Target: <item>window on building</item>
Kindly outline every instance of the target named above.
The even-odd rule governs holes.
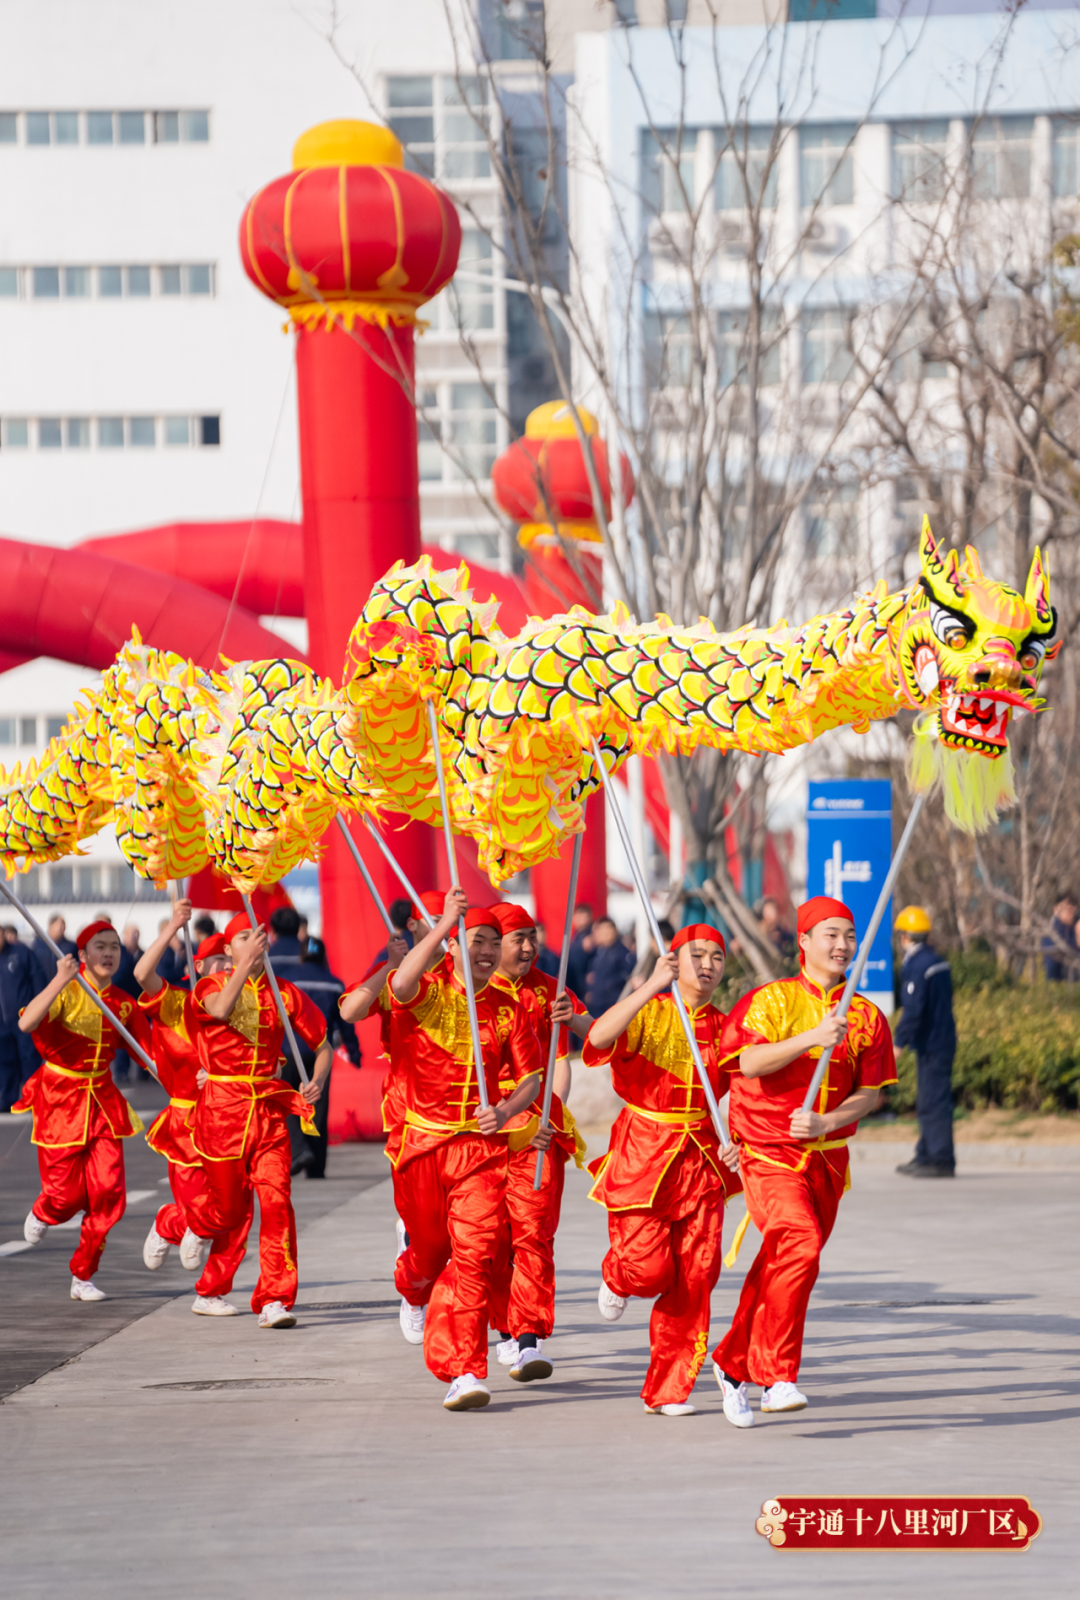
[[[837,20],[874,19],[877,15],[877,0],[789,0],[788,21],[803,22],[812,21],[818,23]]]
[[[17,113],[9,112],[0,112],[0,144],[16,144],[18,140],[18,118]]]
[[[724,147],[718,164],[716,180],[716,206],[719,211],[739,211],[760,206],[765,209],[774,209],[777,202],[777,171],[779,140],[774,150],[772,144],[775,129],[768,128],[744,128],[735,129],[730,141],[725,130],[715,130],[716,148]]]
[[[420,405],[418,409],[418,430],[419,474],[421,481],[440,481],[443,476],[442,430],[438,407],[439,401],[437,389],[431,387],[420,390]]]
[[[19,290],[19,273],[17,268],[7,267],[0,267],[0,297],[7,298],[14,298],[18,296]]]
[[[87,111],[87,142],[91,145],[110,145],[114,142],[113,133],[113,113],[109,111]]]
[[[62,424],[60,418],[40,418],[38,424],[38,446],[42,449],[62,448]]]
[[[124,422],[122,417],[103,417],[98,419],[98,448],[123,448],[124,442]]]
[[[59,145],[78,145],[80,141],[79,136],[79,112],[66,111],[53,113],[53,138],[55,143]]]
[[[495,324],[494,301],[494,286],[475,281],[476,277],[492,277],[492,240],[478,229],[464,229],[463,234],[458,269],[468,276],[455,276],[448,293],[447,307],[451,325],[469,331],[492,329]]]
[[[149,297],[151,292],[151,270],[149,266],[143,265],[132,265],[127,268],[127,293],[134,297]]]
[[[98,449],[153,448],[160,441],[157,416],[139,415],[130,417],[12,418],[0,420],[0,441],[6,449],[27,448],[31,443],[40,449]],[[221,420],[219,414],[197,417],[172,415],[160,418],[160,438],[166,445],[181,446],[218,447],[221,442]]]
[[[189,446],[191,439],[191,419],[186,416],[166,416],[164,420],[164,442],[166,446]]]
[[[693,210],[697,203],[696,172],[697,129],[661,130],[656,135],[647,129],[642,136],[642,199],[648,214],[681,213]]]
[[[497,417],[495,401],[481,382],[457,382],[450,384],[450,412],[448,420],[452,440],[454,461],[453,472],[456,478],[488,479],[497,453]]]
[[[744,387],[748,384],[754,351],[750,318],[747,310],[720,312],[717,317],[718,376],[721,388],[736,384]],[[763,307],[761,311],[757,354],[759,387],[779,386],[782,373],[781,363],[784,326],[779,308]]]
[[[49,868],[49,892],[51,898],[62,903],[71,903],[74,899],[74,870],[71,866],[51,864]]]
[[[211,295],[212,291],[212,270],[209,264],[191,264],[183,267],[182,272],[183,292],[188,295],[199,296]]]
[[[162,295],[181,295],[181,267],[177,265],[168,265],[159,267],[159,277],[160,291]]]
[[[70,418],[65,420],[65,441],[68,448],[86,449],[90,447],[90,424],[88,418]]]
[[[88,267],[76,266],[64,268],[64,296],[71,298],[83,298],[89,296],[91,273]]]
[[[496,7],[497,25],[496,60],[526,60],[543,61],[545,54],[544,0],[501,0]]]
[[[806,554],[812,559],[849,557],[856,552],[858,543],[859,488],[857,484],[848,483],[825,486],[807,499],[804,514]]]
[[[487,136],[490,123],[486,80],[481,77],[463,77],[459,81],[444,76],[441,80],[443,101],[442,130],[443,154],[441,176],[451,183],[488,178],[490,174],[490,159],[487,143]]]
[[[684,313],[651,311],[646,314],[644,327],[646,378],[649,389],[686,389],[694,377],[696,359],[700,371],[700,355],[696,349],[691,318]]]
[[[136,112],[125,111],[118,113],[118,121],[119,143],[128,145],[145,143],[145,113],[141,111]]]
[[[1034,117],[986,117],[974,125],[971,134],[971,170],[973,195],[979,199],[1007,199],[1026,198],[1030,195],[1032,148],[1034,132]]]
[[[37,744],[37,720],[35,716],[19,718],[19,745],[25,747],[30,747]]]
[[[29,427],[28,420],[24,418],[8,418],[4,419],[0,436],[4,448],[11,449],[26,449],[29,444]]]
[[[205,447],[216,447],[221,445],[221,428],[220,417],[215,415],[199,417],[199,443]]]
[[[179,118],[180,142],[209,142],[209,113],[205,110],[190,110],[181,112]]]
[[[851,313],[845,308],[804,311],[802,315],[802,361],[803,381],[808,384],[827,383],[844,383],[852,374],[854,359],[850,344]]]
[[[133,448],[153,448],[156,443],[156,437],[155,418],[148,416],[137,416],[129,419],[129,435],[130,443]]]
[[[46,718],[46,739],[49,740],[60,737],[62,733],[67,720],[66,716],[54,716]]]
[[[435,132],[434,79],[422,76],[395,76],[388,79],[389,126],[406,150],[405,166],[431,177],[435,176]]]
[[[99,296],[106,298],[122,297],[123,291],[123,268],[117,265],[111,265],[98,267],[98,288]]]
[[[45,266],[43,267],[33,267],[32,272],[33,296],[37,298],[58,298],[60,294],[60,272],[58,267]]]
[[[487,139],[491,115],[485,79],[475,76],[457,78],[449,76],[394,76],[387,79],[388,120],[391,128],[406,148],[406,167],[446,181],[451,187],[491,177]]]
[[[1080,195],[1080,118],[1055,118],[1052,127],[1053,156],[1052,161],[1054,196],[1061,198],[1073,198]]]
[[[0,717],[0,746],[12,746],[15,741],[15,726],[14,719],[7,717]]]
[[[852,204],[854,199],[854,165],[852,148],[857,129],[855,123],[837,123],[815,126],[802,126],[799,131],[800,157],[800,193],[802,206],[824,205],[831,206]]]
[[[50,116],[48,112],[26,112],[26,141],[28,145],[39,146],[50,145],[51,138]]]
[[[899,337],[891,365],[894,381],[918,383],[924,380],[942,379],[948,376],[950,364],[944,359],[940,338],[936,336],[928,318],[917,314],[907,325]]]
[[[929,121],[897,123],[891,126],[893,197],[912,204],[938,202],[945,192],[947,174],[946,163],[949,123],[944,119]]]

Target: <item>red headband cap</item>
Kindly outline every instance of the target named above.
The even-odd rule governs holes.
[[[98,919],[83,928],[77,937],[76,944],[78,950],[82,951],[90,940],[97,934],[107,931],[116,934],[117,931],[111,922],[105,919]]]
[[[220,933],[216,933],[203,939],[195,952],[195,961],[202,961],[226,953],[228,942],[225,935]]]
[[[489,908],[489,913],[499,926],[501,933],[505,936],[515,931],[536,929],[536,918],[523,907],[509,902],[501,902]]]
[[[839,900],[829,896],[816,896],[797,907],[797,935],[808,933],[818,924],[830,918],[841,918],[849,921],[854,925],[855,920],[852,912],[848,906]],[[799,953],[800,964],[804,962],[805,953],[800,944]]]
[[[438,921],[444,913],[445,895],[435,890],[423,892],[420,896],[420,902],[434,921]],[[412,921],[426,922],[423,911],[417,904],[413,903],[410,908]]]
[[[466,931],[482,926],[490,928],[500,936],[502,931],[490,908],[472,907],[465,914],[464,921]],[[448,936],[452,939],[458,937],[456,929]]]
[[[235,936],[242,931],[252,931],[251,922],[246,912],[241,912],[234,916],[226,926],[223,936],[226,944],[230,944]]]
[[[707,940],[717,943],[726,956],[726,945],[722,935],[718,929],[709,924],[697,923],[680,928],[671,941],[670,950],[675,951],[693,940]]]

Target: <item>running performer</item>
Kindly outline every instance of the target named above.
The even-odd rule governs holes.
[[[285,1035],[265,970],[266,928],[253,929],[243,912],[229,922],[224,934],[231,969],[201,977],[193,994],[193,1008],[207,1060],[207,1078],[195,1109],[191,1142],[204,1163],[211,1198],[210,1219],[215,1234],[229,1234],[243,1226],[253,1187],[260,1204],[260,1275],[250,1302],[262,1328],[289,1328],[296,1324],[297,1256],[295,1217],[291,1201],[291,1151],[287,1119],[290,1111],[308,1121],[308,1109],[324,1091],[332,1060],[323,1014],[307,996],[283,979],[278,987],[294,1029],[316,1055],[312,1080],[298,1093],[276,1076]]]
[[[395,1041],[405,1073],[405,1129],[394,1167],[395,1200],[409,1240],[397,1262],[395,1280],[400,1294],[415,1309],[427,1308],[423,1342],[427,1368],[449,1387],[442,1405],[453,1411],[487,1406],[487,1329],[494,1257],[506,1222],[507,1144],[498,1132],[535,1098],[541,1066],[535,1034],[521,1005],[489,984],[500,955],[501,933],[489,910],[468,910],[465,894],[457,887],[446,895],[442,917],[406,956],[391,979]],[[481,1111],[463,973],[467,958],[473,979],[489,1108]],[[449,962],[427,970],[443,939],[449,942]],[[457,937],[458,915],[465,914],[467,950],[462,951]],[[501,1080],[517,1085],[500,1103]]]
[[[611,1063],[613,1088],[627,1103],[613,1125],[608,1153],[589,1166],[596,1179],[589,1196],[607,1209],[610,1247],[604,1260],[598,1300],[601,1317],[613,1322],[623,1315],[629,1296],[655,1298],[650,1324],[650,1363],[641,1393],[646,1411],[674,1417],[696,1412],[689,1398],[707,1353],[711,1294],[720,1274],[724,1200],[739,1189],[735,1146],[721,1148],[670,989],[677,981],[717,1100],[727,1091],[728,1074],[719,1070],[718,1044],[725,1017],[711,1000],[724,972],[725,948],[721,934],[707,923],[682,928],[643,986],[618,1002],[592,1024],[582,1056],[589,1067]]]
[[[24,1223],[24,1237],[32,1246],[39,1243],[50,1226],[58,1226],[84,1210],[78,1244],[71,1258],[71,1299],[90,1302],[107,1298],[93,1281],[110,1231],[124,1214],[127,1199],[122,1141],[144,1130],[142,1123],[113,1082],[109,1065],[122,1042],[113,1025],[74,980],[79,971],[144,1049],[150,1051],[150,1028],[133,998],[110,983],[120,964],[120,939],[110,922],[101,919],[86,926],[76,939],[78,958],[67,954],[59,960],[55,977],[22,1011],[18,1027],[31,1036],[44,1064],[27,1081],[12,1112],[33,1111],[33,1143],[37,1145],[42,1189]]]
[[[539,1192],[534,1186],[543,1081],[534,1102],[508,1125],[507,1225],[494,1272],[491,1319],[502,1335],[497,1348],[497,1361],[509,1367],[509,1377],[523,1383],[552,1376],[553,1364],[542,1348],[553,1331],[555,1295],[554,1240],[560,1217],[566,1165],[571,1156],[581,1167],[586,1146],[565,1103],[571,1080],[568,1033],[584,1039],[593,1020],[579,999],[568,990],[556,1000],[557,981],[534,966],[540,946],[534,917],[522,907],[506,902],[489,908],[502,933],[499,964],[491,980],[492,988],[509,994],[524,1007],[537,1038],[541,1063],[546,1070],[553,1026],[560,1028],[561,1038],[556,1060],[549,1138],[541,1141],[546,1149]],[[513,1083],[500,1083],[503,1094],[513,1089]]]
[[[714,1351],[714,1371],[724,1397],[724,1413],[735,1426],[752,1426],[748,1384],[761,1387],[761,1412],[796,1411],[809,1403],[797,1386],[808,1300],[819,1270],[821,1251],[833,1228],[841,1195],[850,1186],[848,1144],[860,1118],[878,1106],[882,1087],[896,1080],[892,1039],[884,1016],[866,997],[855,994],[845,1021],[835,1016],[847,969],[857,952],[857,937],[851,910],[837,899],[818,895],[798,908],[797,931],[802,972],[798,977],[771,982],[747,994],[730,1013],[721,1041],[720,1058],[732,1071],[730,1107],[731,1130],[739,1149],[748,1213],[763,1240],[745,1279],[731,1329]],[[802,1104],[823,1048],[834,1047],[815,1109],[803,1112]]]
[[[143,990],[139,1005],[153,1021],[153,1053],[160,1079],[171,1099],[145,1135],[148,1146],[167,1160],[173,1202],[160,1208],[142,1249],[144,1262],[151,1271],[162,1267],[172,1246],[178,1246],[180,1263],[187,1271],[202,1271],[195,1287],[194,1314],[210,1316],[237,1315],[237,1308],[226,1299],[244,1255],[253,1214],[253,1192],[247,1187],[245,1216],[235,1229],[214,1236],[211,1198],[204,1162],[193,1144],[192,1129],[199,1094],[198,1073],[206,1064],[199,1053],[198,1014],[187,990],[165,982],[156,971],[163,952],[191,918],[191,901],[180,899],[164,929],[135,966],[135,976]],[[203,940],[195,953],[195,980],[230,969],[225,937],[217,933]]]

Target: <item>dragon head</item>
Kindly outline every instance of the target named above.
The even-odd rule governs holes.
[[[1039,551],[1035,552],[1024,595],[983,575],[977,553],[969,545],[961,562],[953,549],[943,556],[933,537],[928,518],[924,517],[920,541],[921,573],[911,592],[901,620],[898,656],[905,697],[913,707],[936,714],[938,739],[945,748],[995,760],[1007,752],[1007,730],[1010,716],[1039,709],[1038,690],[1044,663],[1057,653],[1056,616],[1049,599],[1049,575]]]

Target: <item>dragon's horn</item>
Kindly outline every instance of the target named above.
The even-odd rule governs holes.
[[[1036,547],[1025,590],[1025,602],[1032,607],[1041,622],[1048,622],[1052,616],[1049,595],[1049,571],[1044,562],[1040,549]]]
[[[968,576],[973,579],[983,576],[980,559],[977,551],[972,545],[966,545],[965,550],[964,567]]]
[[[955,550],[950,549],[944,559],[933,535],[928,516],[924,515],[920,537],[920,556],[923,569],[929,577],[941,579],[948,583],[958,596],[962,596],[964,592],[964,584]]]

